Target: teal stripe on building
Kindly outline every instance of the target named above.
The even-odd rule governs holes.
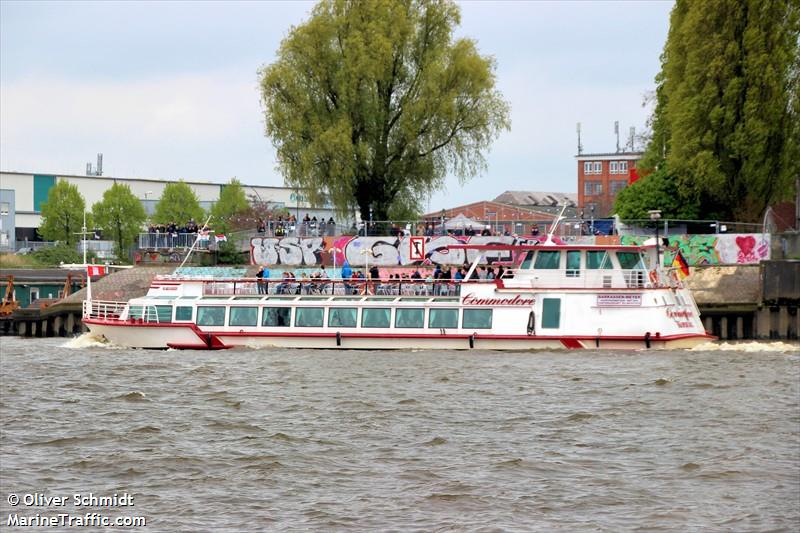
[[[50,189],[55,185],[56,177],[52,175],[34,175],[34,196],[33,201],[34,209],[37,213],[41,213],[41,204],[47,201]]]

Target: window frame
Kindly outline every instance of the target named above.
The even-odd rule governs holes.
[[[395,308],[395,314],[394,327],[400,329],[420,329],[425,328],[425,308],[409,308],[403,307],[401,308]],[[416,312],[421,311],[421,321],[419,325],[409,326],[402,326],[398,324],[401,313],[407,312],[414,311]]]
[[[430,308],[428,314],[428,328],[435,329],[458,329],[459,321],[459,308]],[[455,325],[451,326],[447,325],[433,325],[434,316],[434,312],[440,313],[445,311],[450,312],[455,312]]]
[[[190,306],[174,305],[174,315],[173,322],[192,322],[194,318],[194,306]],[[178,318],[179,310],[184,310],[189,309],[189,318]]]
[[[364,307],[361,311],[361,320],[360,322],[361,328],[372,329],[381,329],[390,328],[392,324],[392,307]],[[366,325],[365,322],[367,320],[367,316],[372,314],[373,311],[388,311],[388,319],[386,325]]]
[[[463,309],[462,318],[462,329],[492,329],[493,325],[493,309]],[[488,313],[489,315],[488,326],[467,325],[467,315],[474,313]]]
[[[328,327],[337,328],[354,328],[358,326],[358,307],[330,307],[328,310],[328,318],[327,323]],[[338,311],[355,311],[353,318],[352,324],[342,324],[334,325],[331,323],[334,316],[338,315]]]
[[[259,322],[259,306],[231,306],[228,315],[228,326],[245,327],[257,327]],[[234,317],[234,310],[245,310],[243,309],[251,310],[255,310],[255,318],[254,323],[234,323],[233,319]]]
[[[196,325],[204,327],[224,327],[226,322],[227,314],[227,306],[222,306],[218,305],[212,306],[205,306],[199,305],[195,314],[195,321]],[[200,322],[201,314],[204,316],[207,310],[219,310],[222,310],[223,314],[221,323],[201,324]]]
[[[260,325],[262,327],[286,328],[291,327],[292,323],[292,307],[282,306],[262,306]],[[288,316],[287,323],[283,325],[276,324],[272,325],[264,323],[265,319],[268,315],[268,310],[276,310],[276,319],[280,314],[278,311],[283,310],[288,310]]]
[[[534,270],[559,270],[561,263],[561,251],[547,250],[538,250],[536,257],[533,267]],[[557,257],[557,261],[555,266],[540,266],[540,260],[543,256],[546,257]]]
[[[325,307],[311,307],[297,306],[294,312],[295,318],[294,323],[294,327],[301,327],[305,328],[310,327],[323,327],[325,323]],[[300,324],[300,316],[312,311],[321,311],[320,319],[318,324]]]

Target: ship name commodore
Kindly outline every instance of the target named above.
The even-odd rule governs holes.
[[[519,295],[516,295],[511,298],[476,298],[474,293],[469,293],[462,298],[462,305],[489,306],[527,306],[535,304],[535,298],[524,298]]]

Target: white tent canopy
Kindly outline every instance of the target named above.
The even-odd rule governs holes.
[[[481,222],[473,220],[460,213],[458,215],[448,220],[446,220],[444,225],[446,229],[465,229],[471,226],[474,230],[481,230],[485,225]]]

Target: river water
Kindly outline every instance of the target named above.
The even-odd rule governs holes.
[[[657,352],[409,352],[244,350],[213,352],[110,349],[83,337],[75,340],[2,338],[0,361],[0,482],[3,531],[11,514],[51,516],[61,513],[146,517],[145,531],[350,530],[487,531],[616,530],[796,530],[800,525],[800,356],[796,347],[780,343],[708,346],[700,350]],[[73,494],[100,496],[131,494],[134,505],[75,506]],[[35,496],[65,496],[66,505],[24,503]],[[15,507],[8,504],[12,493],[23,499]]]

